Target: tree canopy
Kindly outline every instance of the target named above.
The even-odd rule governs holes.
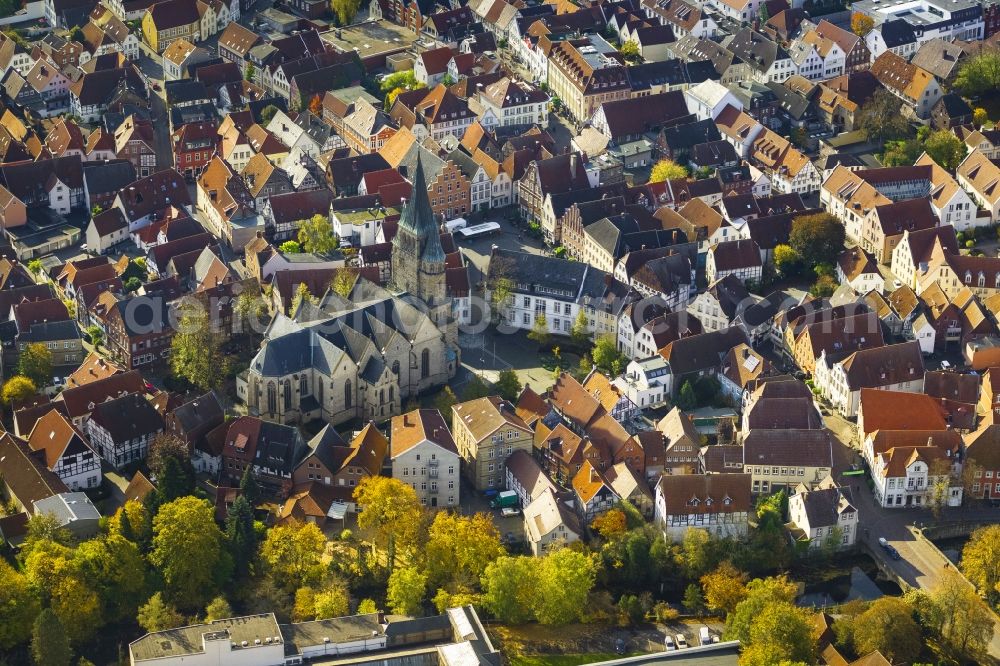
[[[963,548],[961,566],[964,574],[991,603],[996,604],[1000,597],[1000,525],[993,525],[977,529]]]
[[[1000,88],[1000,49],[994,48],[984,48],[964,61],[959,68],[955,81],[955,87],[965,95],[971,97],[977,97],[994,92]]]
[[[185,379],[198,388],[206,391],[220,386],[225,378],[228,358],[222,351],[223,338],[220,333],[214,330],[207,311],[196,302],[181,306],[178,328],[171,342],[170,365],[174,374]]]
[[[686,168],[669,159],[664,159],[657,162],[652,168],[648,183],[654,183],[663,182],[668,180],[683,179],[687,177],[688,173]]]
[[[27,378],[37,387],[44,387],[51,383],[53,367],[52,354],[44,343],[29,343],[20,353],[18,363],[18,374]]]
[[[900,112],[900,101],[885,89],[879,88],[865,104],[862,108],[859,120],[860,127],[865,133],[869,141],[882,145],[889,139],[904,137],[909,133],[909,124]]]
[[[802,259],[807,266],[815,266],[821,264],[833,264],[843,249],[846,236],[843,224],[833,216],[828,213],[823,212],[809,215],[801,215],[793,219],[791,232],[789,238],[789,245]]]
[[[22,375],[16,375],[5,382],[2,389],[2,399],[3,403],[8,405],[25,400],[36,394],[37,389],[33,381],[29,378]]]
[[[298,241],[305,252],[320,254],[331,252],[339,247],[339,241],[327,216],[320,214],[316,214],[306,220],[302,220],[299,224],[298,235]]]

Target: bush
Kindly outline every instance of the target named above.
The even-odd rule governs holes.
[[[666,623],[675,621],[679,617],[680,612],[669,604],[665,602],[658,602],[653,609],[654,616],[657,622]]]
[[[970,239],[965,241],[964,246],[968,249],[972,249],[976,244],[975,240]]]

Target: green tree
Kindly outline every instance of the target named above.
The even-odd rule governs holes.
[[[155,592],[139,609],[137,615],[137,622],[144,630],[151,633],[177,627],[183,625],[184,619],[173,606],[165,602],[161,592]]]
[[[120,534],[105,534],[97,538],[81,543],[74,554],[74,562],[87,589],[96,592],[101,603],[100,616],[113,621],[120,621],[133,618],[139,604],[145,596],[147,587],[147,566],[137,545]]]
[[[995,605],[1000,597],[1000,525],[990,525],[976,530],[963,548],[961,566],[963,573],[990,602]]]
[[[266,126],[270,123],[274,116],[280,109],[273,104],[269,104],[264,107],[261,111],[260,116],[262,125]]]
[[[922,142],[915,138],[890,141],[885,142],[885,149],[881,157],[882,164],[887,167],[908,166],[913,165],[924,151],[924,146]]]
[[[482,578],[483,603],[488,611],[502,622],[509,624],[522,624],[534,618],[532,599],[539,575],[538,559],[520,556],[503,556],[487,565]]]
[[[974,55],[966,59],[960,67],[955,80],[955,86],[963,95],[975,98],[995,92],[1000,86],[1000,50],[993,48],[984,48]]]
[[[298,241],[290,240],[282,243],[279,247],[280,252],[287,254],[297,254],[303,251],[301,244]]]
[[[615,339],[611,334],[600,336],[596,341],[591,353],[592,360],[599,370],[608,375],[615,377],[621,373],[626,360],[625,356],[617,347]]]
[[[326,215],[317,214],[306,220],[301,220],[298,231],[298,241],[306,252],[317,254],[323,254],[331,252],[339,247],[338,239],[333,230],[332,224]]]
[[[40,610],[39,601],[26,576],[12,567],[6,560],[0,558],[0,650],[8,650],[16,645],[23,643],[31,636],[33,623]]]
[[[182,462],[177,458],[171,456],[165,459],[161,472],[157,477],[157,489],[155,494],[160,504],[166,503],[192,494],[195,486],[195,478],[188,461]]]
[[[696,583],[691,583],[685,588],[685,592],[682,603],[685,608],[689,613],[695,614],[699,614],[705,609],[705,601],[700,587]]]
[[[44,270],[44,266],[40,259],[32,259],[27,265],[29,272],[37,278]]]
[[[669,159],[664,159],[657,162],[652,168],[648,183],[655,183],[678,179],[685,179],[688,174],[687,170],[684,166],[680,165]]]
[[[802,215],[793,219],[791,232],[789,238],[789,244],[802,259],[807,266],[815,266],[819,264],[833,264],[843,250],[845,239],[845,229],[842,223],[830,214],[824,212],[808,215]]]
[[[23,401],[35,395],[37,391],[35,384],[30,378],[20,375],[16,375],[4,383],[2,390],[2,402],[9,405]]]
[[[244,77],[246,81],[254,82],[255,77],[256,73],[256,69],[252,63],[247,63],[247,65]],[[271,117],[273,117],[274,113],[278,110],[277,107],[273,107],[273,105],[268,105],[275,109],[275,111],[271,113]],[[264,107],[266,108],[262,112],[262,119],[263,117],[263,112],[267,111],[268,107]],[[269,119],[265,122],[270,122],[270,117]]]
[[[873,141],[882,146],[886,140],[906,136],[909,131],[909,124],[900,112],[900,104],[898,99],[885,89],[879,88],[862,107],[859,120],[860,129],[864,131],[869,141]]]
[[[188,461],[190,454],[187,444],[173,433],[165,432],[156,435],[150,443],[147,458],[147,465],[151,473],[156,476],[162,475],[168,458],[173,458],[178,461]]]
[[[684,380],[675,405],[683,411],[691,411],[697,408],[698,403],[696,394],[690,380]]]
[[[985,108],[979,107],[974,108],[973,124],[978,128],[981,128],[990,122],[989,115]]]
[[[261,491],[255,475],[252,466],[248,466],[244,469],[239,486],[241,493],[251,508],[255,507],[261,500]]]
[[[473,375],[463,389],[463,399],[467,401],[488,396],[493,394],[492,390],[479,375]]]
[[[232,570],[231,558],[225,547],[224,536],[214,521],[214,509],[207,501],[192,497],[182,497],[162,505],[153,521],[153,539],[150,560],[162,575],[168,599],[182,607],[191,608],[202,607],[229,578]]]
[[[51,609],[45,609],[35,618],[32,630],[31,651],[32,657],[38,666],[70,666],[73,652],[63,624]]]
[[[450,386],[446,385],[436,396],[434,402],[434,406],[442,415],[447,420],[452,412],[452,406],[458,403],[458,399],[453,390]]]
[[[954,134],[950,131],[944,130],[939,130],[931,133],[925,141],[924,148],[930,157],[939,165],[945,169],[952,171],[959,165],[966,155],[965,144]]]
[[[752,580],[747,585],[747,597],[739,603],[727,619],[726,637],[737,640],[746,645],[751,643],[751,626],[754,620],[759,617],[766,607],[772,604],[780,603],[793,604],[796,593],[796,585],[783,576]]]
[[[308,304],[315,305],[318,303],[318,299],[310,293],[308,286],[304,283],[299,283],[292,301],[290,305],[289,312],[292,313],[296,313],[302,304]]]
[[[891,663],[913,663],[921,652],[922,638],[920,627],[913,618],[913,609],[904,601],[898,598],[886,596],[874,601],[867,610],[856,617],[853,622],[852,640],[855,652],[862,655],[879,650]]]
[[[376,544],[384,548],[388,558],[389,566],[394,566],[397,550],[409,554],[416,546],[424,511],[412,487],[396,479],[378,476],[364,478],[359,483],[353,494],[354,500],[362,510],[358,517],[358,527],[372,531]]]
[[[337,294],[345,298],[349,297],[358,279],[359,275],[358,269],[348,266],[336,270],[331,281],[331,290]]]
[[[527,338],[540,346],[546,346],[551,338],[548,328],[547,319],[543,313],[538,313],[535,319],[531,331],[527,334]]]
[[[735,568],[730,562],[726,561],[712,572],[704,575],[700,579],[707,607],[712,610],[727,615],[733,612],[738,604],[745,599],[748,593],[746,587],[747,575]]]
[[[813,296],[819,298],[831,297],[837,288],[838,284],[835,278],[829,275],[821,275],[810,288],[809,293]]]
[[[771,602],[764,606],[759,614],[753,618],[750,630],[750,643],[745,648],[740,660],[740,666],[768,666],[790,664],[815,664],[815,642],[813,638],[813,624],[808,612],[787,602]]]
[[[930,596],[933,607],[929,615],[936,620],[936,629],[947,653],[954,657],[983,663],[987,647],[993,632],[993,614],[983,601],[958,573],[951,568],[944,570]]]
[[[314,606],[315,620],[350,616],[350,597],[345,585],[339,582],[329,585],[315,595]]]
[[[226,516],[225,531],[226,538],[235,566],[235,572],[238,577],[244,577],[250,572],[257,555],[258,538],[254,526],[253,509],[245,496],[241,495],[235,499]]]
[[[132,276],[134,277],[128,277],[123,283],[123,288],[126,293],[133,293],[142,287],[142,281],[140,278]]]
[[[775,267],[783,277],[789,277],[794,276],[800,273],[802,269],[802,259],[792,247],[786,244],[778,244],[774,250],[774,261]]]
[[[415,77],[414,71],[411,69],[392,73],[383,78],[380,83],[380,88],[381,92],[386,93],[397,88],[401,88],[405,90],[412,90],[424,87],[424,85],[417,81]]]
[[[170,360],[171,369],[175,375],[183,378],[200,389],[205,391],[220,387],[227,373],[228,358],[222,351],[223,338],[219,332],[213,330],[208,314],[198,303],[181,305],[177,333],[172,337]]]
[[[102,330],[99,326],[94,325],[87,328],[85,332],[89,341],[95,348],[99,348],[104,339],[104,334]]]
[[[587,610],[587,600],[596,581],[597,567],[592,556],[567,548],[559,548],[550,552],[541,560],[534,595],[534,615],[541,624],[558,625],[579,621]]]
[[[580,346],[586,345],[591,338],[591,334],[589,328],[589,320],[583,308],[581,307],[571,329],[571,338],[574,343]]]
[[[279,525],[270,529],[261,547],[261,560],[276,583],[290,592],[302,586],[314,584],[319,581],[323,573],[322,558],[326,545],[326,540],[320,529],[313,523],[295,523],[284,525]]]
[[[205,622],[211,622],[215,620],[226,619],[233,617],[234,613],[229,603],[224,596],[216,596],[206,607],[205,612]]]
[[[401,566],[395,568],[389,577],[387,591],[387,602],[393,613],[404,615],[415,616],[420,613],[426,589],[427,576],[414,566]]]
[[[488,514],[480,513],[468,516],[445,512],[438,512],[428,531],[428,539],[425,550],[426,570],[429,588],[436,589],[440,587],[477,584],[488,565],[505,553],[496,527]]]
[[[61,526],[60,522],[52,513],[44,512],[39,512],[30,517],[27,524],[27,532],[24,540],[21,545],[21,554],[23,558],[33,550],[36,544],[48,542],[64,546],[73,545],[75,540],[72,533],[66,528]]]
[[[494,384],[495,389],[502,398],[511,402],[516,401],[522,390],[522,385],[516,372],[512,369],[507,369],[500,372],[497,380]]]
[[[642,61],[639,45],[635,40],[628,40],[623,43],[619,49],[619,51],[625,60],[630,63],[634,63]]]
[[[18,366],[18,374],[27,378],[37,387],[45,387],[51,382],[53,365],[51,352],[44,343],[28,343],[24,350],[20,352]]]

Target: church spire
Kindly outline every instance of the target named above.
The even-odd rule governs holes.
[[[411,199],[405,204],[401,215],[399,227],[400,231],[406,230],[415,235],[417,240],[418,256],[422,262],[445,262],[445,256],[440,240],[440,233],[429,199],[419,146],[414,171]]]

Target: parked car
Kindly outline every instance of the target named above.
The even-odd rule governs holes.
[[[688,647],[685,636],[682,634],[678,634],[675,636],[678,649],[683,649]]]
[[[664,640],[664,645],[665,651],[673,651],[677,650],[677,646],[672,636],[666,633]]]
[[[617,638],[614,645],[616,654],[625,654],[625,641],[621,638]]]
[[[703,625],[699,630],[699,637],[701,645],[706,645],[711,643],[711,633],[708,627]]]

